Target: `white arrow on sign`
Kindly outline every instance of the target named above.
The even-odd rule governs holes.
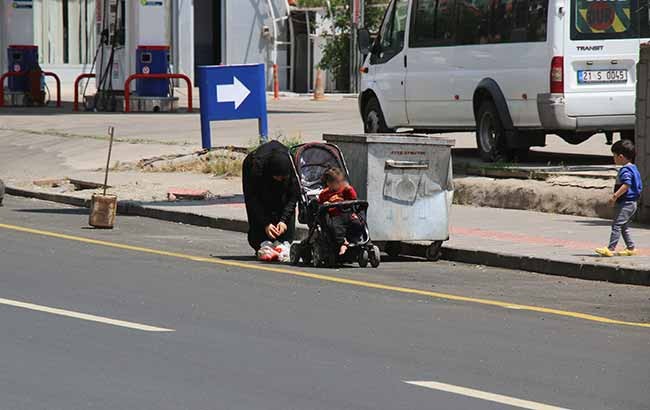
[[[229,102],[233,102],[236,110],[243,103],[250,94],[250,90],[242,83],[240,81],[237,77],[233,77],[233,84],[225,84],[217,85],[217,101],[220,103]]]

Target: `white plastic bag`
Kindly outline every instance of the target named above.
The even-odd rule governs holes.
[[[277,242],[266,241],[261,244],[260,248],[257,253],[258,259],[262,261],[268,262],[277,261],[284,263],[289,262],[290,258],[290,242]]]

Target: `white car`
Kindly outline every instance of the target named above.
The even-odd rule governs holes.
[[[546,134],[557,134],[570,143],[579,144],[600,131],[621,132],[624,138],[634,137],[636,64],[642,37],[648,37],[648,7],[637,7],[637,0],[393,0],[386,11],[379,33],[373,43],[367,30],[359,30],[359,45],[366,58],[363,65],[359,105],[366,132],[381,133],[405,127],[428,132],[476,130],[477,144],[483,159],[495,161],[525,154],[531,146],[544,146]]]

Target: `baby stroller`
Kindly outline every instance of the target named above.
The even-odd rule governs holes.
[[[334,267],[343,263],[358,262],[360,267],[365,267],[370,263],[372,267],[378,267],[380,263],[380,252],[378,247],[372,244],[366,222],[366,213],[369,202],[360,200],[339,202],[326,205],[319,205],[317,198],[324,187],[321,178],[327,169],[334,167],[339,168],[349,179],[349,173],[341,151],[336,145],[325,143],[308,143],[292,147],[291,151],[295,171],[299,182],[301,195],[298,205],[298,222],[308,225],[309,230],[307,238],[299,243],[295,243],[291,246],[290,255],[291,264],[297,265],[301,261],[306,264],[311,264],[315,267]],[[328,211],[333,208],[337,208],[341,213],[355,213],[361,221],[362,230],[352,237],[347,239],[349,243],[347,252],[339,257],[339,250],[330,231],[327,227],[325,221]]]

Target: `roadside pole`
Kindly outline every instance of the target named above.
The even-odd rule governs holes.
[[[636,159],[636,163],[643,179],[644,189],[640,206],[640,213],[639,217],[642,222],[650,223],[650,118],[650,106],[649,102],[650,90],[650,43],[641,44],[640,53],[640,57],[637,69],[636,110],[636,138],[635,143],[637,152]]]
[[[350,92],[359,92],[359,74],[358,70],[360,65],[360,56],[357,44],[357,35],[358,29],[364,25],[364,6],[365,0],[350,0],[350,16],[351,20],[350,41],[350,65],[349,69],[350,79]]]

